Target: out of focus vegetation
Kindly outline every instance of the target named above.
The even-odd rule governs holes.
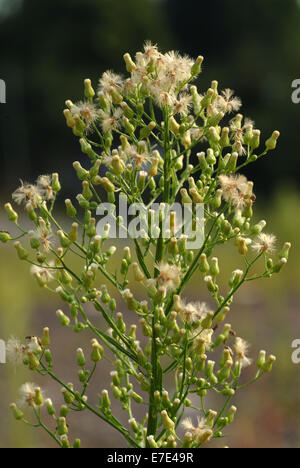
[[[17,184],[19,178],[33,180],[41,173],[59,171],[68,194],[73,191],[72,161],[81,157],[78,143],[64,123],[62,112],[66,98],[81,99],[83,78],[89,77],[95,82],[105,69],[123,72],[122,53],[138,51],[146,38],[158,43],[161,49],[176,49],[195,57],[200,53],[206,57],[200,84],[206,90],[211,80],[218,78],[221,88],[232,87],[243,100],[245,114],[253,118],[267,137],[275,127],[282,131],[278,150],[269,157],[248,168],[247,176],[257,182],[259,218],[268,219],[268,230],[277,234],[281,241],[290,240],[293,244],[290,262],[280,278],[248,284],[240,294],[232,310],[230,321],[235,329],[253,343],[253,356],[262,348],[277,355],[278,360],[272,374],[263,379],[252,388],[245,389],[238,401],[239,412],[231,431],[231,447],[298,447],[300,442],[300,367],[291,363],[291,341],[300,337],[299,292],[299,274],[300,254],[298,240],[300,229],[298,181],[300,176],[299,139],[299,123],[300,106],[291,103],[291,82],[300,76],[299,46],[300,40],[300,5],[298,0],[256,0],[241,2],[236,0],[199,2],[195,0],[44,0],[0,0],[0,77],[7,83],[7,104],[0,106],[0,149],[1,175],[0,194],[5,201]],[[79,338],[60,328],[56,321],[55,312],[59,305],[55,297],[40,290],[28,273],[28,266],[16,260],[14,249],[0,246],[0,338],[37,334],[48,324],[53,331],[53,347],[59,354],[61,363],[57,373],[75,378],[70,367]],[[8,409],[9,402],[15,399],[18,385],[31,378],[31,374],[6,366],[0,366],[0,447],[51,446],[48,438],[13,421]],[[76,436],[81,436],[88,446],[108,447],[120,445],[118,436],[102,426],[95,426],[92,418],[84,416],[72,422]],[[230,249],[219,254],[225,280],[232,269],[237,267],[235,251]],[[207,298],[196,279],[187,293],[196,299]],[[108,369],[104,368],[94,388],[95,393],[108,385]],[[49,397],[59,390],[51,383],[41,382]],[[0,229],[8,228],[1,208],[0,215]]]

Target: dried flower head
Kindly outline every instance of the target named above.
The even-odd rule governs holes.
[[[122,79],[121,75],[115,73],[111,71],[105,71],[99,81],[99,91],[103,91],[107,96],[111,96],[109,92],[111,88],[113,88],[118,91],[121,87],[123,83],[123,79]]]
[[[217,108],[225,113],[230,113],[238,111],[242,105],[241,99],[235,96],[234,95],[234,91],[230,89],[226,88],[228,89],[223,90],[221,94],[221,95],[218,96],[216,100],[216,104],[215,104]]]
[[[236,359],[242,369],[251,365],[252,361],[251,359],[247,357],[247,353],[249,349],[249,345],[246,341],[239,337],[236,337],[234,348]]]
[[[182,300],[182,312],[181,314],[184,321],[184,322],[189,323],[193,323],[204,319],[210,311],[206,303],[202,302],[192,303],[193,302],[188,303],[184,303]]]
[[[191,434],[194,442],[197,443],[202,443],[206,442],[211,438],[213,433],[210,428],[206,423],[206,419],[204,418],[198,418],[198,422],[196,427],[194,425],[191,418],[186,418],[181,423],[183,427],[186,431],[187,432]]]
[[[37,186],[30,184],[21,182],[21,186],[12,194],[12,198],[19,206],[20,204],[30,202],[35,209],[42,200],[42,197],[40,191],[40,190]]]
[[[43,199],[48,201],[53,199],[54,197],[54,192],[51,183],[53,178],[49,175],[42,175],[38,177],[36,184],[37,188],[38,188],[39,192]]]
[[[34,276],[36,275],[40,276],[47,284],[49,282],[54,278],[53,273],[54,262],[50,261],[49,266],[42,266],[40,267],[36,265],[32,265],[30,269],[30,273]]]
[[[36,385],[32,383],[26,383],[21,386],[21,387],[19,391],[20,395],[20,400],[19,398],[18,404],[20,407],[29,406],[35,406],[34,400],[35,396],[35,393]]]
[[[230,202],[237,208],[243,208],[245,201],[249,194],[249,187],[248,182],[245,176],[241,175],[219,175],[219,181],[222,191],[222,196],[226,202]]]
[[[260,233],[252,244],[252,249],[257,253],[266,253],[273,254],[276,249],[276,236],[272,234],[262,233]]]
[[[31,239],[36,239],[39,241],[42,248],[45,252],[49,252],[49,251],[52,246],[52,242],[53,236],[48,230],[43,228],[44,227],[38,227],[35,231],[31,231],[30,230],[29,235]]]
[[[174,291],[180,285],[180,281],[182,273],[180,268],[175,265],[171,265],[166,262],[162,262],[156,266],[159,272],[157,279],[158,284],[167,292]]]
[[[12,337],[7,341],[6,346],[6,354],[8,362],[12,362],[16,365],[18,365],[22,364],[25,356],[26,347],[17,339],[13,337]]]
[[[100,111],[101,126],[104,133],[106,133],[113,130],[119,129],[121,126],[121,121],[120,119],[123,114],[123,112],[121,108],[117,108],[112,114],[106,112],[102,112]]]

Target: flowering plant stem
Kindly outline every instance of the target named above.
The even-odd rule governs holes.
[[[238,171],[275,149],[280,134],[276,130],[265,143],[265,148],[258,156],[261,133],[250,120],[237,113],[242,104],[230,89],[219,92],[217,80],[201,95],[193,83],[201,72],[202,57],[193,60],[173,52],[163,54],[152,44],[146,43],[143,52],[138,52],[134,62],[128,53],[124,55],[128,79],[107,71],[101,76],[97,94],[88,78],[84,83],[84,100],[74,103],[68,99],[64,113],[67,125],[79,140],[82,152],[89,159],[89,169],[84,168],[78,160],[72,163],[82,187],[74,203],[69,198],[65,200],[67,222],[58,222],[55,210],[61,187],[59,174],[40,176],[35,184],[23,183],[12,195],[14,203],[24,206],[33,228],[27,231],[20,226],[18,214],[9,202],[4,206],[10,221],[18,233],[0,232],[0,242],[13,242],[19,259],[30,264],[30,271],[40,287],[59,296],[64,306],[55,313],[61,325],[79,335],[87,330],[93,335],[88,360],[82,347],[77,348],[78,383],[67,383],[54,373],[49,328],[45,328],[41,337],[32,336],[24,343],[12,337],[7,344],[7,355],[11,361],[24,364],[31,371],[54,380],[60,386],[63,400],[59,412],[36,384],[26,383],[20,388],[20,400],[10,406],[16,419],[41,428],[62,448],[80,448],[80,438],[70,442],[67,421],[70,413],[88,411],[121,434],[128,446],[139,448],[199,448],[213,439],[223,439],[226,428],[234,419],[237,408],[231,404],[237,392],[271,371],[275,357],[261,350],[256,361],[257,372],[249,382],[241,381],[243,370],[254,363],[248,356],[248,345],[226,321],[236,294],[244,284],[279,273],[287,262],[291,245],[287,241],[276,254],[276,236],[264,233],[266,220],[255,221],[253,183]],[[89,403],[90,384],[97,377],[103,358],[112,365],[110,392],[103,388],[96,406]],[[214,255],[216,247],[226,248],[226,244],[235,244],[238,266],[229,277],[221,279],[222,260]],[[186,299],[183,294],[194,277],[199,285],[196,303]],[[128,239],[128,244],[119,255],[117,271],[113,266],[112,258],[120,249],[120,244],[110,245],[117,236]],[[218,411],[205,408],[207,393],[223,400]],[[118,406],[128,415],[128,426],[119,421]],[[187,408],[199,413],[197,422],[185,417]],[[39,424],[31,424],[24,412],[29,409]],[[50,419],[49,425],[42,422],[45,411]],[[139,300],[137,290],[142,290],[144,300]],[[259,273],[249,274],[255,264]],[[98,223],[95,216],[105,216]]]

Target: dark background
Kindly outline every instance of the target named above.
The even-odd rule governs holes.
[[[64,190],[59,200],[76,194],[80,186],[72,167],[74,159],[87,163],[80,152],[78,140],[66,126],[62,112],[66,99],[81,100],[83,95],[83,80],[88,77],[95,83],[107,68],[123,73],[125,69],[122,58],[125,52],[135,53],[147,38],[158,43],[162,51],[175,49],[195,57],[200,54],[206,57],[198,85],[205,92],[213,78],[220,82],[220,89],[231,88],[242,98],[244,115],[253,118],[262,132],[262,144],[275,128],[281,131],[278,149],[247,169],[246,175],[255,181],[257,197],[255,220],[267,219],[269,231],[278,235],[278,246],[289,239],[293,245],[290,261],[283,272],[269,280],[249,283],[236,297],[229,320],[234,330],[252,344],[251,357],[255,359],[260,349],[276,355],[277,361],[272,373],[238,394],[233,403],[238,407],[238,413],[225,441],[221,440],[218,446],[293,448],[300,446],[300,367],[291,361],[292,341],[300,337],[300,302],[299,279],[300,250],[298,246],[300,227],[300,198],[299,187],[300,163],[299,127],[300,105],[292,104],[292,82],[300,77],[300,0],[218,0],[0,0],[0,78],[7,83],[7,103],[0,106],[0,229],[11,229],[2,206],[18,185],[18,179],[33,181],[42,173],[60,172]],[[55,311],[63,305],[57,296],[40,289],[29,273],[28,264],[18,261],[14,248],[0,244],[0,339],[7,339],[12,335],[24,340],[25,336],[40,335],[43,326],[50,326],[56,373],[69,381],[76,381],[75,354],[79,344],[88,353],[90,337],[85,334],[78,336],[58,326]],[[12,419],[8,404],[16,400],[18,388],[26,381],[38,382],[57,407],[62,403],[60,388],[46,379],[38,379],[23,367],[17,369],[4,364],[0,368],[0,447],[53,447],[47,435],[33,428],[26,427]],[[84,447],[116,447],[125,445],[117,434],[92,416],[74,414],[70,422],[71,438],[82,437]],[[244,268],[232,245],[217,252],[222,272],[221,288],[226,290],[231,272],[238,267]],[[102,364],[91,390],[91,397],[110,385],[110,366]],[[196,277],[186,293],[189,300],[207,300],[207,289]],[[119,267],[121,255],[117,253],[111,266],[112,272]],[[212,409],[218,409],[219,401],[213,399],[208,402]],[[114,402],[114,412],[124,419],[118,405]],[[249,368],[247,379],[252,377],[253,368]],[[197,417],[191,409],[187,416]]]
[[[200,54],[205,56],[204,70],[199,80],[200,89],[207,89],[211,79],[219,79],[221,90],[229,86],[243,99],[243,113],[254,119],[266,139],[275,128],[282,132],[277,154],[272,153],[272,162],[267,158],[248,170],[248,177],[255,177],[256,189],[268,197],[278,185],[297,184],[300,175],[299,154],[299,107],[291,102],[293,80],[300,77],[300,2],[295,0],[254,0],[241,2],[234,0],[205,2],[193,0],[42,0],[0,0],[0,77],[7,82],[7,104],[0,107],[1,192],[6,195],[11,192],[19,178],[30,180],[42,173],[57,170],[65,173],[64,184],[67,189],[72,187],[71,162],[79,157],[78,143],[65,126],[62,112],[66,98],[74,100],[82,98],[82,80],[88,76],[96,83],[101,73],[107,69],[124,70],[122,55],[127,51],[133,54],[141,48],[145,38],[157,42],[162,50],[177,49],[194,57]]]

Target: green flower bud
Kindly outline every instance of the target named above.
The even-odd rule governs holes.
[[[200,271],[205,274],[206,274],[210,271],[210,267],[208,263],[206,254],[201,254],[200,258],[199,267]]]
[[[198,204],[202,204],[204,200],[202,196],[201,196],[196,188],[192,188],[189,190],[189,194],[191,195],[193,202],[193,203]]]
[[[91,81],[90,79],[85,79],[84,82],[84,94],[87,99],[91,99],[95,96],[95,92],[92,86]]]
[[[204,329],[210,329],[212,325],[213,317],[214,314],[212,312],[207,314],[206,318],[201,321],[201,327]]]
[[[57,173],[53,173],[52,176],[52,181],[51,186],[53,191],[57,193],[58,192],[61,190],[61,185],[59,179],[59,174]]]
[[[18,215],[13,209],[10,203],[6,203],[8,204],[5,204],[5,210],[8,216],[8,220],[14,223],[16,223],[18,219]]]
[[[245,200],[245,205],[243,210],[242,215],[243,216],[247,219],[252,218],[253,216],[253,201],[251,200]]]
[[[70,392],[67,389],[63,388],[62,387],[61,392],[64,398],[64,400],[67,405],[72,405],[75,400],[75,396]]]
[[[36,222],[37,218],[37,215],[34,209],[34,208],[30,202],[25,205],[25,207],[26,211],[30,220],[34,222]]]
[[[64,326],[68,327],[70,324],[70,319],[60,310],[59,309],[56,313],[56,314],[59,319],[62,326]]]
[[[140,282],[144,281],[145,277],[145,276],[141,270],[139,266],[135,261],[131,266],[133,271],[133,274],[135,281]]]
[[[278,253],[279,259],[284,259],[282,258],[288,259],[289,257],[289,251],[291,247],[291,243],[287,242],[286,242],[283,247],[281,251],[280,250],[279,255]]]
[[[123,97],[115,88],[111,87],[110,86],[109,92],[112,98],[112,100],[114,105],[120,105],[122,103],[123,99]]]
[[[230,129],[227,127],[225,127],[222,129],[221,136],[219,143],[222,148],[231,146],[230,145],[230,141],[229,136]]]
[[[260,145],[260,137],[261,133],[260,130],[253,130],[253,136],[251,140],[250,145],[252,149],[257,149]]]
[[[216,418],[218,413],[212,410],[209,410],[206,415],[206,424],[208,427],[213,428],[214,424]]]
[[[60,436],[69,434],[68,433],[68,429],[65,417],[62,417],[58,418],[58,423],[57,432]]]
[[[96,222],[95,218],[91,218],[87,227],[86,232],[87,235],[90,239],[96,236],[97,233],[96,228]]]
[[[175,424],[169,416],[166,410],[161,411],[162,423],[165,430],[171,431],[173,432],[175,428]]]
[[[66,405],[62,405],[60,409],[60,417],[62,418],[66,418],[69,412],[69,410],[67,406]]]
[[[52,362],[53,360],[51,351],[48,349],[46,350],[45,351],[44,356],[46,361],[49,366],[53,365],[52,364]]]
[[[220,274],[220,271],[218,263],[218,258],[215,257],[211,259],[210,273],[214,278]]]
[[[209,166],[206,160],[205,153],[203,152],[199,153],[197,153],[197,155],[200,167],[202,170],[202,171],[206,173],[207,172],[210,170]]]
[[[78,348],[76,354],[77,352],[77,365],[81,367],[84,367],[86,364],[86,360],[82,349],[80,348]]]
[[[43,405],[44,401],[43,394],[42,396],[41,388],[37,387],[36,389],[35,387],[34,403],[39,407]]]
[[[223,367],[217,372],[218,381],[221,382],[230,378],[232,365],[233,364],[232,359],[230,359],[225,362]]]
[[[157,444],[153,435],[149,435],[148,437],[147,435],[147,443],[150,449],[151,448],[158,448],[158,444]]]
[[[256,364],[259,369],[261,369],[264,365],[266,361],[266,351],[262,350],[259,353],[259,354]]]
[[[45,402],[45,403],[47,410],[48,413],[51,417],[55,416],[56,412],[51,399],[47,399]]]
[[[235,406],[231,406],[231,407],[228,412],[226,416],[227,420],[228,418],[228,423],[232,423],[234,419],[234,417],[237,411],[237,408]]]
[[[273,364],[276,360],[276,357],[274,355],[270,355],[266,361],[262,366],[263,373],[264,372],[271,372],[273,365]]]
[[[97,95],[101,109],[105,111],[105,112],[109,111],[110,107],[110,104],[108,99],[102,91],[100,93],[99,91]]]
[[[89,154],[92,150],[92,148],[90,144],[83,138],[82,137],[79,141],[81,147],[81,151],[85,154]]]
[[[187,190],[183,188],[183,189],[180,190],[181,195],[182,199],[182,204],[192,204],[193,201],[192,200],[189,196]]]
[[[105,189],[107,193],[113,193],[115,191],[115,187],[113,183],[106,177],[104,177],[99,179],[100,185]]]
[[[23,420],[24,416],[23,412],[19,409],[15,403],[13,403],[10,405],[10,409],[12,410],[14,418],[18,421],[19,421]]]
[[[73,164],[73,166],[76,171],[78,179],[82,181],[88,179],[89,175],[89,172],[83,168],[82,168],[81,164],[77,161],[76,160]]]
[[[218,383],[218,379],[217,378],[214,374],[214,370],[215,362],[213,361],[207,361],[206,367],[205,370],[205,375],[206,379],[210,381],[211,383],[216,384]]]
[[[64,449],[69,449],[70,447],[69,439],[68,438],[66,434],[65,434],[61,436],[61,441],[63,450]]]
[[[59,237],[61,246],[63,248],[67,248],[71,245],[71,241],[65,235],[63,231],[62,230],[58,230],[60,231],[57,231],[57,236]]]
[[[277,145],[277,141],[280,135],[280,132],[278,131],[274,131],[272,135],[266,142],[266,146],[267,150],[273,150],[275,149]]]
[[[114,398],[120,400],[122,397],[122,391],[116,386],[112,384],[112,389]]]
[[[41,343],[43,347],[43,348],[47,348],[50,344],[49,328],[47,327],[43,329],[43,335],[41,339]]]
[[[216,323],[220,323],[225,320],[225,319],[227,315],[230,310],[230,308],[228,307],[224,307],[223,310],[221,310],[218,314],[215,319]]]
[[[11,239],[12,241],[12,239],[9,233],[7,232],[0,232],[0,242],[5,243],[9,242]]]
[[[71,218],[75,218],[77,213],[77,211],[73,205],[71,201],[72,200],[67,199],[65,200],[66,210],[67,216]]]
[[[222,203],[222,191],[223,190],[219,189],[215,192],[214,198],[209,202],[213,209],[216,209],[220,207]]]
[[[178,246],[178,242],[176,238],[174,237],[172,238],[171,238],[168,249],[169,253],[174,256],[178,254],[179,251]]]
[[[194,440],[193,434],[189,432],[186,432],[184,436],[183,448],[191,448],[193,444]]]
[[[201,103],[201,107],[203,108],[207,108],[211,104],[213,96],[214,96],[214,90],[211,88],[209,88],[206,93],[206,95],[202,98]]]
[[[28,251],[24,248],[22,246],[20,242],[19,241],[14,243],[14,246],[17,252],[18,256],[20,260],[25,260],[27,259],[29,255]]]
[[[66,123],[68,127],[73,129],[75,125],[75,121],[72,114],[69,109],[64,109],[63,113],[65,117],[66,121]]]
[[[194,64],[192,65],[191,70],[191,74],[192,76],[196,76],[200,74],[201,72],[201,67],[204,59],[203,56],[198,56]]]
[[[239,156],[237,152],[233,152],[230,156],[230,157],[226,165],[226,171],[231,172],[235,171],[237,164],[238,158]]]
[[[93,339],[91,343],[92,345],[91,360],[96,363],[100,361],[104,353],[104,349],[103,348],[96,339]]]
[[[81,447],[81,440],[79,439],[75,439],[73,444],[73,448],[76,449],[80,449]]]
[[[204,281],[207,287],[209,292],[213,293],[217,292],[218,288],[216,284],[214,284],[212,276],[206,276],[204,279]]]
[[[273,272],[275,273],[279,273],[283,267],[283,266],[287,264],[287,260],[286,258],[282,258],[278,263],[273,266]]]
[[[141,404],[143,403],[143,399],[142,397],[132,390],[131,389],[128,393],[128,396],[132,398],[136,403]]]
[[[127,53],[123,55],[124,60],[126,64],[126,69],[128,73],[131,73],[135,71],[136,67],[135,63],[133,61],[129,53]]]
[[[247,243],[245,238],[239,237],[238,237],[236,241],[236,246],[237,244],[239,254],[241,254],[243,256],[247,255],[248,252],[248,248]]]
[[[79,227],[77,223],[73,223],[71,229],[70,233],[69,233],[68,237],[71,242],[76,242],[78,239],[78,229]]]
[[[254,225],[251,229],[251,234],[256,235],[260,234],[265,227],[267,223],[263,220],[258,223],[259,224]]]
[[[89,201],[93,198],[93,194],[89,186],[89,182],[85,181],[82,182],[83,191],[82,189],[82,194],[85,199],[85,200]]]
[[[242,279],[244,275],[244,272],[241,270],[235,270],[232,274],[230,280],[229,279],[229,284],[231,288],[235,288],[240,282]]]

